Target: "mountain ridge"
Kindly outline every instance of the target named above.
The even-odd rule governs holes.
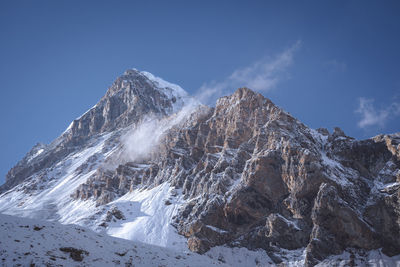
[[[187,98],[186,93],[178,86],[171,84],[174,88],[166,95],[159,89],[163,89],[152,84],[164,81],[158,77],[147,75],[146,77],[146,72],[140,72],[134,69],[126,71],[123,75],[117,78],[97,104],[87,111],[81,116],[71,122],[69,126],[61,135],[48,145],[51,150],[56,150],[57,153],[50,155],[46,158],[50,164],[74,151],[74,147],[80,146],[87,141],[90,136],[123,127],[138,122],[142,117],[136,115],[145,113],[157,115],[158,114],[165,115],[171,113],[176,105],[182,105],[182,98]],[[18,168],[25,163],[22,159],[22,165],[18,162],[6,175],[6,179],[4,184],[0,186],[0,192],[12,188],[16,183],[7,184],[14,177],[18,176],[17,182],[25,178],[39,169],[45,167],[49,166],[39,162],[33,166],[32,170]],[[181,90],[174,94],[172,90],[177,88]],[[54,161],[50,160],[52,157]]]

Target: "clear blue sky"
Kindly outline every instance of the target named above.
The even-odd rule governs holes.
[[[312,128],[339,126],[349,135],[359,138],[367,138],[376,134],[400,131],[400,1],[25,1],[0,1],[0,108],[1,114],[0,149],[0,183],[4,182],[4,175],[37,142],[49,143],[65,130],[70,122],[95,104],[118,75],[128,68],[146,70],[171,82],[177,83],[192,94],[213,82],[233,86],[237,84],[224,82],[236,71],[250,68],[254,72],[261,71],[258,66],[274,66],[279,69],[266,74],[268,79],[277,82],[261,92]],[[287,51],[291,52],[289,60],[280,64],[279,60]]]

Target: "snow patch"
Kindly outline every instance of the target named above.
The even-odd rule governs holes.
[[[159,77],[153,75],[153,74],[146,71],[141,71],[140,73],[156,84],[160,89],[171,89],[169,90],[165,90],[166,93],[169,98],[171,98],[174,96],[186,97],[187,95],[186,91],[180,87],[181,86],[166,81]]]
[[[297,223],[287,219],[280,214],[278,212],[277,216],[278,216],[285,221],[287,225],[290,225],[294,227],[292,228],[296,228],[295,229],[300,231],[301,230],[298,226]]]
[[[228,232],[222,229],[215,227],[211,225],[206,225],[206,227],[214,231],[215,232],[222,233],[220,234],[228,233]]]
[[[168,99],[172,101],[173,105],[173,112],[177,112],[183,108],[185,104],[189,102],[194,101],[191,97],[188,96],[187,92],[178,85],[168,82],[159,77],[157,77],[150,73],[145,71],[142,71],[139,73],[143,75],[148,79],[156,86],[157,86],[160,91],[166,95]]]
[[[176,229],[172,225],[172,218],[177,212],[183,202],[182,194],[174,197],[171,194],[173,189],[168,182],[149,190],[135,190],[110,203],[110,205],[116,206],[124,215],[127,219],[110,223],[107,229],[107,233],[113,236],[160,246],[178,249],[183,251],[187,250],[186,239],[177,233]],[[170,204],[166,206],[165,201],[168,200]]]

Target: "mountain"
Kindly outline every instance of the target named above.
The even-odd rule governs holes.
[[[341,261],[333,255],[348,253],[351,262],[359,258],[366,263],[372,255],[384,255],[395,262],[400,252],[400,134],[381,135],[365,140],[357,140],[348,136],[338,127],[331,133],[326,129],[311,129],[261,95],[246,88],[240,88],[231,95],[219,98],[214,108],[201,105],[181,88],[145,72],[129,70],[116,80],[98,104],[72,123],[64,133],[49,145],[38,144],[7,174],[6,183],[0,187],[0,212],[11,215],[56,221],[66,224],[77,224],[114,236],[178,250],[188,249],[203,254],[215,247],[227,246],[232,248],[263,249],[274,263],[290,263],[295,257],[307,266]]]

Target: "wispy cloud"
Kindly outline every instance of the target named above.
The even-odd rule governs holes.
[[[326,61],[324,64],[324,66],[328,68],[331,72],[345,72],[347,69],[347,64],[345,62],[334,59],[332,60]]]
[[[359,105],[356,111],[357,113],[361,114],[361,119],[359,120],[358,125],[361,128],[367,128],[373,126],[377,126],[383,128],[386,122],[393,116],[400,116],[400,102],[394,102],[384,108],[377,109],[374,104],[374,99],[370,98],[360,97],[359,100]]]
[[[120,139],[124,147],[123,153],[119,159],[121,161],[139,162],[149,157],[155,150],[164,136],[164,134],[177,125],[185,121],[195,111],[199,104],[194,100],[188,100],[184,107],[178,112],[168,117],[161,119],[151,116],[144,118],[142,122],[137,125],[124,135]]]
[[[276,87],[279,82],[287,78],[287,68],[293,64],[294,53],[301,47],[301,41],[297,41],[296,43],[284,51],[272,58],[264,58],[246,67],[236,70],[228,77],[224,80],[219,82],[214,82],[203,84],[199,90],[198,89],[197,97],[202,103],[209,104],[209,103],[222,95],[227,94],[240,87],[246,87],[261,92],[266,92]]]

